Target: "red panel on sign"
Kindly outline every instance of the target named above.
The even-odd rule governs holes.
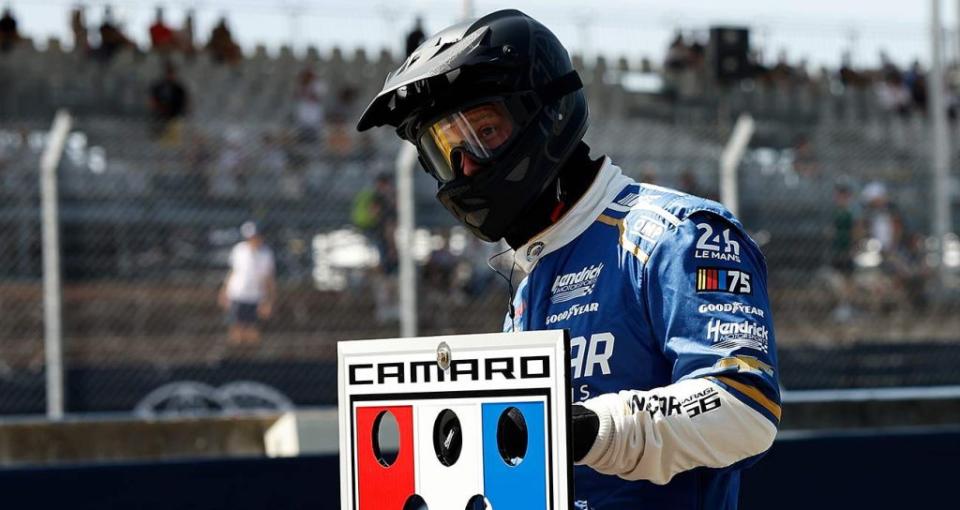
[[[415,492],[412,406],[391,406],[389,407],[361,407],[356,409],[356,438],[358,471],[357,475],[359,510],[401,509],[409,496]],[[383,466],[375,453],[373,442],[375,437],[374,424],[380,412],[390,411],[396,419],[399,433],[399,449],[394,463],[388,467]]]

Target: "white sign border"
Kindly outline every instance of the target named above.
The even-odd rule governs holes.
[[[351,395],[364,395],[364,401],[380,394],[393,394],[397,392],[351,392],[346,382],[348,360],[358,357],[367,357],[388,354],[406,354],[435,353],[441,342],[446,342],[452,350],[451,359],[455,360],[465,352],[479,352],[500,349],[514,351],[529,349],[542,351],[545,347],[549,348],[554,369],[548,383],[536,387],[548,389],[549,400],[556,402],[558,420],[552,420],[554,430],[547,433],[554,438],[566,438],[565,447],[548,448],[548,454],[554,457],[551,476],[554,482],[548,510],[564,510],[572,507],[573,499],[572,433],[567,430],[571,422],[570,365],[570,336],[566,329],[502,333],[344,341],[338,342],[338,399],[340,458],[340,510],[357,510],[354,494],[352,438],[353,432]],[[416,395],[428,391],[411,391],[410,399],[417,399]]]

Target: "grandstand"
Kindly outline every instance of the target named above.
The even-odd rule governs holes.
[[[216,339],[222,330],[214,296],[225,271],[226,254],[240,222],[253,216],[272,228],[268,238],[278,252],[281,301],[264,345],[245,362],[251,375],[291,360],[329,362],[336,339],[396,336],[396,323],[362,320],[376,312],[375,288],[365,267],[339,267],[343,282],[339,290],[316,281],[317,237],[350,230],[352,199],[380,173],[392,172],[399,145],[386,130],[360,135],[351,131],[363,100],[375,94],[382,76],[399,64],[393,54],[312,50],[297,56],[287,47],[271,55],[262,46],[234,66],[216,63],[205,53],[163,55],[126,50],[104,63],[50,41],[43,50],[24,44],[0,57],[0,230],[7,241],[0,251],[0,303],[11,318],[0,325],[0,344],[7,369],[28,379],[41,357],[38,185],[35,177],[45,132],[56,109],[67,107],[76,119],[60,172],[68,365],[77,369],[101,367],[155,373],[203,362],[223,363]],[[758,127],[740,174],[742,221],[765,246],[783,363],[790,364],[792,348],[877,343],[937,342],[956,339],[957,265],[949,267],[950,280],[922,282],[922,304],[904,293],[880,297],[866,292],[857,300],[865,315],[838,324],[830,319],[836,304],[822,275],[829,262],[830,200],[837,181],[858,187],[875,180],[886,181],[912,232],[930,236],[929,126],[922,114],[901,115],[883,106],[874,82],[843,84],[838,76],[828,74],[804,80],[750,80],[726,87],[710,87],[701,69],[669,74],[622,59],[586,61],[574,58],[585,80],[594,119],[587,139],[597,154],[608,154],[631,176],[677,187],[696,182],[698,194],[718,196],[717,162],[737,114],[751,113]],[[471,289],[451,312],[457,321],[441,320],[427,310],[420,311],[422,333],[498,330],[505,304],[505,291],[486,277],[484,287]],[[147,94],[151,81],[161,74],[166,57],[171,59],[191,98],[180,141],[162,140],[153,134]],[[329,90],[324,106],[346,120],[328,121],[327,130],[344,136],[344,144],[298,142],[295,137],[296,82],[303,69],[311,69]],[[417,224],[435,236],[455,224],[433,199],[433,183],[424,176],[416,180]],[[631,85],[640,74],[664,85],[660,89],[638,90]],[[865,288],[883,275],[867,266],[857,270]],[[285,156],[280,167],[264,164],[264,155],[279,147]],[[817,387],[817,377],[785,379],[786,386]],[[916,263],[935,270],[927,242]],[[15,409],[38,409],[35,391]],[[225,168],[229,156],[243,163]],[[822,374],[822,381],[836,381],[835,374]]]

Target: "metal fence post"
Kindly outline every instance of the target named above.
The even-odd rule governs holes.
[[[934,204],[933,232],[939,243],[939,260],[940,282],[945,282],[945,242],[951,229],[950,206],[949,158],[950,151],[948,135],[946,105],[944,87],[942,26],[941,19],[941,6],[939,0],[931,0],[930,29],[932,62],[928,86],[930,99],[929,104],[929,111],[932,121],[932,159],[933,167],[932,192]]]
[[[417,149],[410,143],[404,143],[397,157],[396,163],[397,181],[397,205],[398,221],[397,244],[399,271],[399,288],[401,337],[415,337],[417,333],[417,283],[413,249],[415,225],[415,202],[413,184],[413,173],[417,160]]]
[[[40,177],[42,224],[44,330],[47,417],[53,420],[62,419],[64,412],[64,389],[61,308],[62,298],[59,235],[59,221],[57,183],[57,170],[72,120],[68,112],[62,109],[57,112],[40,161]]]
[[[735,217],[738,213],[739,203],[737,175],[737,170],[754,131],[754,120],[749,114],[741,114],[738,118],[730,138],[724,148],[721,156],[720,181],[720,197],[723,204]]]

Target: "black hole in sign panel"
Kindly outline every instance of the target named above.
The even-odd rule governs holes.
[[[433,435],[433,441],[436,454],[439,461],[445,466],[452,466],[459,458],[462,448],[463,435],[460,422],[456,414],[451,409],[445,409],[438,414],[434,424]]]
[[[428,506],[425,501],[422,497],[416,494],[412,494],[406,501],[404,505],[402,510],[429,510]]]
[[[492,504],[482,495],[477,494],[473,496],[469,499],[465,510],[493,510]]]
[[[384,467],[391,467],[395,462],[399,452],[399,428],[398,423],[394,415],[389,411],[382,411],[376,418],[373,424],[373,441],[372,441],[374,453],[379,463]]]
[[[500,454],[505,463],[511,466],[517,466],[522,462],[527,452],[528,440],[528,432],[526,422],[520,410],[515,407],[508,407],[502,412],[498,421],[497,432],[497,443]]]

